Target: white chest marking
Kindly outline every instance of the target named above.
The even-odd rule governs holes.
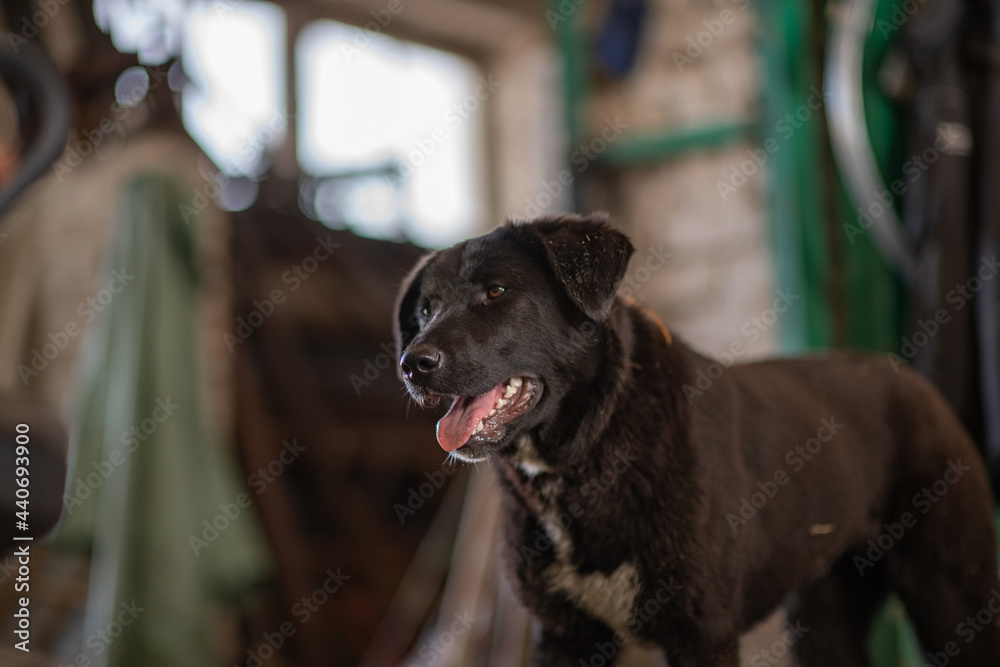
[[[517,449],[512,458],[514,462],[530,480],[542,473],[552,472],[552,468],[542,459],[534,445],[530,436],[526,435],[522,435],[517,442]]]
[[[544,528],[553,545],[555,560],[545,571],[550,590],[563,593],[575,604],[596,618],[606,623],[610,628],[632,638],[627,626],[634,610],[640,587],[639,573],[633,563],[624,562],[610,575],[594,572],[582,576],[572,562],[573,548],[569,533],[559,521],[558,497],[562,494],[562,480],[558,478],[542,484],[542,493],[548,500],[548,512],[542,519]],[[533,479],[540,474],[553,472],[553,468],[542,459],[529,436],[525,435],[519,438],[512,460],[529,479]]]
[[[603,621],[613,630],[629,636],[628,621],[634,610],[640,587],[639,575],[634,563],[624,562],[610,574],[595,572],[582,575],[572,563],[573,546],[568,533],[553,516],[544,520],[544,527],[553,544],[556,560],[545,571],[551,590],[562,592],[573,602],[596,618]]]

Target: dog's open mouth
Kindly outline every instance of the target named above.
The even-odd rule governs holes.
[[[508,433],[507,425],[533,408],[540,396],[541,384],[535,377],[523,376],[511,378],[499,384],[487,393],[474,396],[457,396],[446,415],[440,419],[437,425],[437,439],[442,448],[449,452],[453,452],[468,444],[496,445],[504,440]]]

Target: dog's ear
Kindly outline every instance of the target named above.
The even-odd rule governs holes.
[[[404,350],[409,343],[417,334],[419,330],[419,324],[417,312],[417,303],[421,293],[425,268],[429,261],[435,256],[437,252],[430,252],[420,259],[402,283],[395,305],[394,334],[396,346],[396,361],[400,359]]]
[[[609,225],[607,214],[599,214],[583,217],[572,215],[542,218],[517,226],[536,237],[544,248],[548,260],[558,280],[563,284],[570,299],[590,318],[599,321],[606,317],[625,273],[634,248],[626,236]]]

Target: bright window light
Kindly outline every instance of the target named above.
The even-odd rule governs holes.
[[[478,228],[484,214],[481,134],[483,109],[488,92],[474,66],[464,58],[422,45],[401,41],[331,21],[316,21],[304,29],[296,46],[297,91],[299,96],[298,157],[305,172],[316,178],[341,181],[337,188],[312,187],[307,192],[323,201],[305,202],[305,210],[331,226],[347,226],[363,236],[406,238],[424,246],[448,245]]]
[[[285,17],[282,9],[273,3],[246,1],[231,4],[208,4],[196,7],[188,16],[184,52],[185,71],[190,80],[183,90],[182,116],[187,130],[219,168],[230,175],[257,176],[263,169],[262,158],[268,149],[279,144],[288,130],[284,90]]]
[[[158,0],[154,2],[136,2],[132,0],[93,0],[93,13],[96,24],[111,36],[112,42],[119,51],[126,53],[136,53],[140,63],[151,65],[161,64],[177,54],[180,49],[182,27],[188,4],[181,0]]]

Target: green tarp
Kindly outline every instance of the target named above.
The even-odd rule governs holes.
[[[253,505],[253,498],[207,412],[196,338],[199,286],[195,247],[195,224],[184,223],[179,206],[190,203],[190,191],[165,174],[137,174],[122,194],[120,213],[102,285],[117,274],[116,288],[101,317],[95,319],[80,357],[80,402],[73,427],[73,451],[66,491],[64,517],[54,539],[55,548],[91,551],[92,565],[82,649],[95,665],[165,667],[215,665],[209,634],[217,605],[237,604],[242,594],[265,577],[268,564]]]

